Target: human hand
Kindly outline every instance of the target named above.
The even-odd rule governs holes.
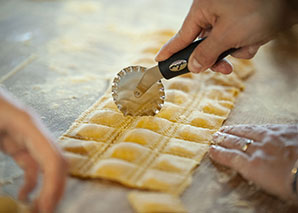
[[[298,125],[240,125],[236,126],[228,126],[221,128],[218,132],[214,134],[213,139],[217,145],[212,145],[209,151],[209,155],[212,160],[218,163],[231,168],[237,171],[246,179],[254,183],[266,191],[283,199],[286,200],[298,201],[298,196],[293,193],[292,188],[293,176],[291,176],[291,170],[298,158]],[[245,147],[247,141],[252,140],[255,141]],[[246,151],[242,150],[247,147]]]
[[[279,28],[277,27],[282,20],[285,1],[279,0],[266,0],[262,1],[256,0],[194,0],[190,10],[181,28],[175,36],[166,44],[162,48],[156,57],[156,61],[161,61],[165,60],[178,51],[186,47],[199,36],[202,37],[208,36],[193,52],[190,57],[188,67],[191,72],[200,72],[210,68],[215,71],[227,74],[232,72],[232,65],[226,60],[222,60],[218,63],[214,64],[221,53],[231,48],[242,48],[231,55],[238,58],[248,59],[252,58],[256,53],[260,46],[269,41],[278,30]]]
[[[30,192],[35,188],[38,177],[39,169],[41,169],[43,173],[43,185],[40,193],[35,202],[33,209],[38,212],[53,212],[55,207],[63,193],[67,172],[67,168],[66,163],[59,151],[54,145],[46,130],[37,118],[20,104],[7,95],[5,92],[0,90],[0,150],[11,156],[24,171],[24,183],[19,192],[19,199],[25,201],[26,201]]]

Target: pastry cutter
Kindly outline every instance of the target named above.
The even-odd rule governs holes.
[[[169,79],[189,72],[187,66],[189,57],[193,51],[205,38],[201,38],[193,42],[189,46],[173,55],[167,60],[159,62],[157,65],[147,69],[147,68],[140,66],[132,66],[122,69],[113,80],[112,85],[112,97],[119,110],[125,115],[138,116],[155,115],[160,111],[164,103],[165,95],[164,87],[161,81],[162,78]],[[217,62],[238,49],[233,48],[224,52],[218,57]]]

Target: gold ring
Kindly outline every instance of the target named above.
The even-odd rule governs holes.
[[[298,186],[297,188],[298,184],[297,186],[298,178],[298,160],[297,160],[294,165],[291,171],[292,179],[292,190],[294,193],[294,194],[298,195],[298,189],[297,191]]]
[[[243,152],[246,152],[248,148],[248,146],[254,142],[254,141],[250,139],[246,139],[245,142],[245,144],[241,147],[243,148],[241,148]]]

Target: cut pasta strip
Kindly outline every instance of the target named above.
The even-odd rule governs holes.
[[[114,128],[108,127],[103,125],[91,124],[87,124],[83,123],[76,126],[78,127],[69,134],[69,136],[76,137],[85,140],[91,140],[93,139],[97,141],[101,141],[105,142],[113,132],[114,130]]]
[[[197,161],[190,159],[173,155],[167,154],[162,154],[158,156],[152,164],[152,168],[172,173],[185,174],[189,173],[198,163]]]
[[[164,148],[164,152],[172,155],[176,155],[184,157],[193,159],[197,161],[198,162],[200,162],[203,157],[206,153],[209,147],[207,144],[205,144],[195,143],[178,139],[174,138],[172,138],[168,143],[166,147]]]
[[[183,213],[187,212],[179,198],[179,197],[175,196],[171,194],[156,192],[147,192],[133,191],[129,193],[128,198],[129,201],[135,210],[136,212],[143,213]]]
[[[125,119],[122,113],[117,112],[109,109],[106,109],[102,110],[97,110],[89,114],[85,120],[83,121],[90,123],[103,125],[112,127],[116,128],[121,126],[122,122],[114,122],[115,120],[124,121]]]
[[[185,184],[189,185],[191,181],[191,175],[186,178],[183,174],[179,174],[166,171],[164,171],[153,169],[148,169],[143,176],[138,182],[138,185],[142,186],[142,188],[154,190],[167,192],[171,193],[176,194],[176,190],[178,189],[180,185]]]
[[[138,162],[152,151],[150,149],[138,144],[134,143],[126,142],[127,143],[123,142],[118,144],[117,144],[111,148],[108,152],[109,158],[116,158],[131,162],[138,164]]]
[[[119,159],[109,158],[111,159],[106,159],[99,162],[94,165],[91,172],[91,176],[94,177],[99,177],[108,179],[112,180],[116,180],[122,182],[123,182],[129,185],[128,178],[129,175],[136,170],[136,165],[133,164]]]
[[[77,139],[66,137],[64,137],[62,142],[60,143],[60,147],[64,150],[70,152],[82,155],[89,155],[91,156],[95,149],[98,152],[104,150],[104,149],[106,146],[106,144],[102,142],[90,141],[85,141]]]
[[[125,132],[120,140],[120,141],[137,143],[138,144],[148,147],[153,147],[160,139],[161,141],[162,136],[159,134],[147,129],[133,128],[135,129],[130,129]]]

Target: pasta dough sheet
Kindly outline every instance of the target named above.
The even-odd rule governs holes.
[[[240,91],[244,90],[243,79],[252,73],[253,69],[251,62],[242,60],[234,60],[235,72],[228,75],[207,71],[196,75],[189,73],[168,81],[164,81],[166,97],[165,104],[161,111],[155,116],[134,117],[128,116],[124,117],[113,102],[110,90],[78,118],[59,140],[59,145],[63,148],[65,156],[69,160],[71,174],[78,177],[101,178],[116,181],[133,188],[153,190],[178,195],[191,183],[191,175],[207,152],[212,134],[220,128],[234,106],[235,100]],[[156,43],[140,51],[138,61],[132,61],[132,65],[142,63],[141,65],[150,66],[154,64],[153,58],[163,43],[173,35],[173,31],[165,30],[156,32],[152,37]],[[240,72],[245,68],[245,73]]]

